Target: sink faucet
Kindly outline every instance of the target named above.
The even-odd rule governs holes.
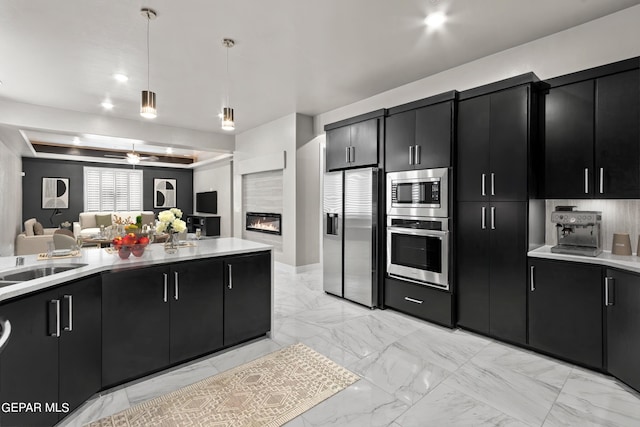
[[[16,266],[20,266],[24,265],[24,257],[20,256],[16,258]]]

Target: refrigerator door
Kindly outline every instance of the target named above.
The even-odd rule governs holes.
[[[377,220],[378,170],[372,168],[345,171],[344,185],[344,297],[355,302],[371,307],[377,306],[377,277],[376,244]]]
[[[339,296],[343,296],[343,280],[342,282],[343,269],[342,265],[343,259],[343,172],[338,172],[326,173],[324,177],[323,200],[323,284],[325,292]]]

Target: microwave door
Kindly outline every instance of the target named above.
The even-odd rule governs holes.
[[[323,284],[325,292],[339,296],[343,296],[343,221],[344,217],[343,212],[343,172],[333,172],[324,174],[323,199]]]

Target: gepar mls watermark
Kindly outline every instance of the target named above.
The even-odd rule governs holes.
[[[3,413],[53,413],[51,412],[60,413],[68,413],[70,409],[69,403],[65,402],[2,402],[0,405],[0,411]]]

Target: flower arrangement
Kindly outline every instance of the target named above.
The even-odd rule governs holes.
[[[180,219],[182,216],[182,211],[177,208],[172,208],[169,210],[161,211],[158,215],[158,221],[156,227],[156,232],[161,233],[165,232],[170,233],[180,233],[186,231],[186,222]]]

